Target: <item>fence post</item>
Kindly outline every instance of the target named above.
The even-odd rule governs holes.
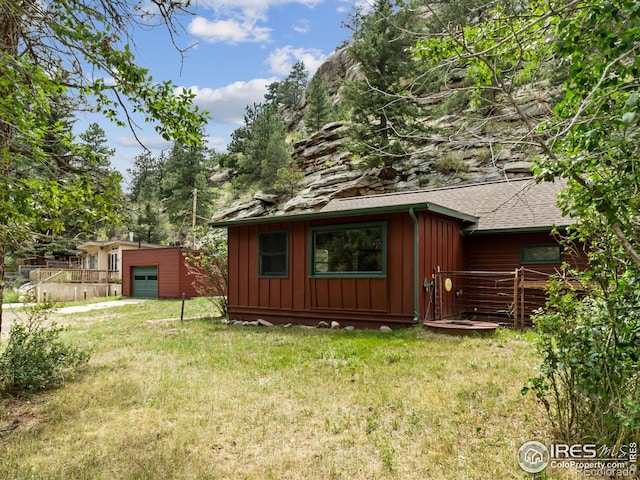
[[[519,330],[519,321],[518,296],[519,286],[518,284],[519,280],[518,267],[514,271],[514,285],[513,306],[513,310],[514,328]]]
[[[525,295],[524,274],[524,266],[522,269],[521,281],[522,282],[521,295],[521,328],[523,332],[525,329],[525,311],[524,313],[525,307],[524,309],[525,301]]]
[[[181,315],[180,319],[182,325],[183,322],[184,315],[185,295],[186,297],[185,293],[182,293],[182,302],[181,311]]]

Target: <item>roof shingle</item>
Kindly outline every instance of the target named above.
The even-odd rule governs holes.
[[[334,212],[371,209],[381,207],[426,204],[479,218],[477,222],[467,227],[466,231],[486,231],[547,228],[553,226],[565,226],[573,223],[572,219],[562,216],[560,209],[556,205],[556,197],[565,184],[561,181],[536,183],[532,178],[440,188],[427,190],[335,199],[329,202],[320,212]]]

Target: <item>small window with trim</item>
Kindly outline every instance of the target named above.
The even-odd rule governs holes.
[[[288,231],[269,231],[269,232],[259,232],[259,277],[272,278],[284,278],[288,277],[289,265],[289,255],[288,251],[289,237]]]
[[[374,223],[340,225],[336,226],[314,227],[310,229],[311,271],[311,276],[341,276],[345,277],[370,276],[378,277],[386,275],[386,260],[387,240],[386,223],[382,222]]]
[[[522,264],[542,264],[561,263],[563,259],[563,249],[561,245],[557,244],[541,244],[537,245],[521,245],[520,258]]]

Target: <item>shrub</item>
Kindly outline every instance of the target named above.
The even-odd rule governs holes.
[[[54,305],[48,301],[27,307],[27,319],[23,321],[16,321],[11,327],[7,346],[0,356],[0,389],[5,392],[16,393],[33,392],[58,386],[75,373],[77,369],[86,363],[89,358],[89,353],[68,345],[61,340],[60,335],[64,328],[53,322],[48,321],[49,314],[53,311]]]
[[[566,442],[580,442],[587,441],[610,445],[627,444],[640,436],[640,374],[638,368],[640,337],[640,290],[638,286],[639,273],[630,268],[620,272],[607,282],[593,282],[593,272],[573,272],[574,276],[581,278],[582,290],[567,289],[566,279],[560,276],[550,284],[546,309],[535,316],[534,323],[539,334],[537,347],[543,358],[538,375],[529,381],[523,392],[532,390],[545,407],[559,439]]]
[[[219,230],[208,231],[202,227],[196,227],[195,235],[201,239],[202,246],[199,251],[185,253],[185,265],[189,274],[194,278],[192,284],[200,296],[207,297],[217,308],[223,316],[227,316],[227,301],[228,277],[227,254],[227,243],[226,234]]]
[[[450,152],[448,155],[438,160],[434,166],[437,171],[443,173],[468,173],[470,169],[468,164],[464,160],[461,154],[457,152]]]

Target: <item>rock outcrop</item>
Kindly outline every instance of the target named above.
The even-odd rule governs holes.
[[[296,186],[296,195],[283,197],[258,193],[249,200],[242,201],[218,212],[214,220],[310,212],[317,211],[334,198],[413,190],[465,183],[476,183],[507,178],[516,178],[531,175],[532,160],[543,153],[539,147],[525,141],[530,137],[520,116],[524,114],[534,127],[551,111],[548,101],[556,92],[543,84],[512,93],[518,107],[506,104],[494,108],[489,116],[468,110],[424,120],[425,133],[413,152],[404,160],[394,165],[397,174],[393,180],[379,179],[379,171],[363,168],[351,156],[346,146],[346,127],[340,123],[330,123],[318,132],[296,143],[293,147],[292,157],[305,178]],[[340,79],[357,76],[357,66],[349,59],[346,48],[334,53],[318,71],[327,81],[331,102],[338,102]],[[449,83],[449,87],[423,100],[428,107],[436,109],[449,98],[453,87]]]

